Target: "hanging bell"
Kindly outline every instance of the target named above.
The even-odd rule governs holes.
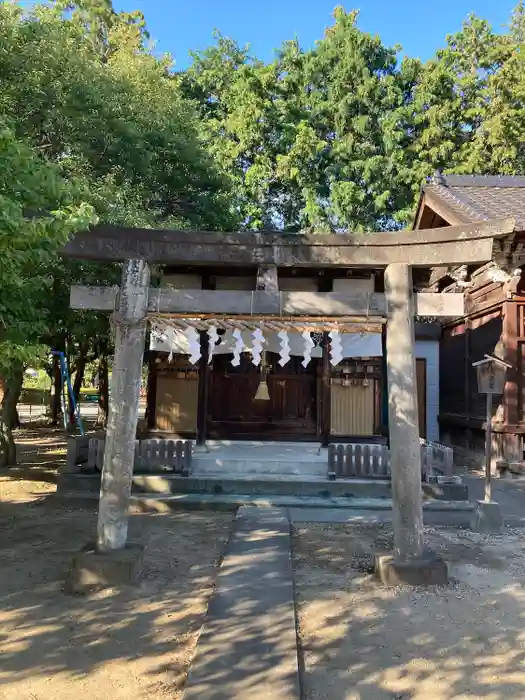
[[[256,392],[255,396],[255,400],[265,401],[269,401],[270,399],[266,377],[267,376],[263,375]]]

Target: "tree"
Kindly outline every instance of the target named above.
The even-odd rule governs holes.
[[[0,287],[0,373],[5,383],[4,409],[0,418],[0,466],[14,463],[16,459],[12,434],[13,417],[25,363],[41,353],[40,338],[46,329],[42,311],[52,287],[52,279],[49,274],[50,268],[54,263],[57,251],[65,242],[70,234],[94,221],[94,209],[81,200],[81,195],[72,185],[61,178],[57,168],[42,161],[38,154],[17,140],[11,127],[4,123],[0,128],[0,151],[3,166],[0,172]]]
[[[472,168],[477,172],[519,175],[525,175],[525,115],[523,107],[525,96],[525,9],[521,1],[513,13],[508,34],[498,37],[498,68],[488,73],[484,91],[483,120],[474,134],[468,155],[465,159],[463,169]]]
[[[246,228],[281,227],[287,231],[314,227],[319,230],[366,229],[391,226],[397,211],[406,207],[406,197],[413,195],[405,175],[410,162],[403,152],[410,137],[405,106],[418,71],[418,62],[407,62],[401,71],[398,66],[396,49],[386,48],[379,39],[359,30],[356,24],[357,13],[335,10],[335,22],[312,50],[302,51],[296,41],[285,42],[274,62],[268,65],[249,57],[247,50],[218,35],[215,47],[194,56],[194,63],[180,79],[185,93],[198,101],[206,125],[209,145],[234,184],[237,205]]]
[[[236,222],[228,198],[227,183],[201,142],[196,113],[190,102],[183,96],[172,73],[169,58],[156,59],[146,45],[147,35],[141,13],[116,13],[106,0],[85,0],[77,3],[55,2],[50,6],[36,5],[27,10],[11,3],[0,4],[0,119],[9,121],[15,142],[25,144],[41,168],[49,167],[58,185],[44,197],[46,210],[62,212],[62,186],[66,194],[74,182],[79,201],[88,203],[102,221],[131,225],[181,228],[202,227],[229,229]],[[82,354],[95,352],[95,337],[109,333],[107,319],[101,320],[94,314],[80,314],[69,311],[68,289],[71,282],[111,284],[115,282],[115,266],[102,267],[61,260],[54,249],[44,265],[26,250],[19,257],[39,288],[44,285],[47,293],[39,297],[39,323],[32,326],[34,343],[46,342],[55,349],[67,349],[73,366],[82,367]],[[15,366],[14,340],[9,343],[10,352],[4,352],[6,374],[13,374]],[[14,311],[8,322],[15,327],[25,321],[25,310],[19,305],[20,317]],[[9,162],[2,173],[11,181],[18,179]]]
[[[193,225],[228,228],[232,223],[224,182],[199,140],[196,115],[191,105],[181,94],[171,73],[169,58],[158,60],[143,47],[143,27],[131,21],[128,13],[113,13],[108,2],[80,3],[80,8],[64,16],[64,7],[71,9],[72,3],[55,3],[52,7],[37,5],[27,14],[17,5],[0,5],[0,79],[2,83],[0,113],[16,119],[17,135],[39,149],[45,158],[58,163],[64,176],[82,179],[103,219],[118,223],[186,227]],[[108,15],[111,19],[102,32],[101,27]],[[104,42],[92,38],[104,34]]]

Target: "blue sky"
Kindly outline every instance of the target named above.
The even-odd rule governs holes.
[[[443,43],[446,35],[459,29],[464,18],[471,12],[489,20],[498,31],[507,23],[512,9],[518,0],[439,0],[435,2],[420,0],[358,0],[351,4],[330,0],[261,0],[254,2],[245,0],[113,0],[116,10],[141,9],[145,15],[151,35],[157,42],[156,50],[160,52],[169,51],[175,56],[177,68],[182,69],[188,64],[188,50],[201,49],[211,44],[214,27],[243,44],[248,43],[252,46],[252,53],[265,60],[273,58],[273,50],[285,40],[297,36],[302,46],[307,48],[323,35],[324,28],[330,24],[332,9],[338,4],[344,4],[347,10],[360,7],[359,25],[361,29],[380,36],[387,45],[401,44],[406,55],[428,59]]]

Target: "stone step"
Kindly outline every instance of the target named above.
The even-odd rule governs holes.
[[[231,511],[243,506],[320,509],[329,510],[366,511],[370,513],[390,513],[392,508],[391,498],[364,498],[337,496],[310,496],[274,495],[188,493],[190,494],[132,494],[131,502],[132,510],[142,512],[167,512],[171,510],[190,509],[213,509]],[[468,501],[427,500],[423,504],[424,513],[431,512],[459,512],[472,514],[474,506]],[[84,491],[70,492],[58,491],[56,497],[72,506],[76,504],[91,507],[98,503],[98,492],[86,490]]]
[[[284,477],[299,476],[306,477],[327,478],[328,470],[328,455],[326,449],[321,449],[318,443],[299,443],[247,442],[209,441],[205,447],[195,447],[192,462],[192,475],[220,477],[226,474],[230,477],[252,475]]]
[[[233,458],[234,457],[223,458],[211,456],[197,455],[193,457],[192,474],[196,476],[220,476],[226,474],[230,476],[237,475],[241,476],[245,475],[294,476],[326,478],[328,473],[328,463],[324,461],[298,459],[294,460],[268,459],[259,460],[255,459]]]
[[[260,496],[249,494],[160,494],[156,495],[132,495],[132,502],[136,504],[140,503],[150,506],[155,511],[155,504],[165,504],[168,508],[189,505],[215,506],[214,504],[235,508],[247,505],[262,507],[298,507],[321,508],[341,508],[378,511],[392,511],[392,502],[390,498],[362,498],[338,496],[327,497],[274,495]],[[473,504],[468,501],[442,501],[435,500],[424,502],[423,509],[434,511],[464,510],[472,512]]]
[[[197,476],[183,477],[171,474],[134,474],[133,479],[132,492],[137,495],[158,494],[162,495],[179,494],[208,494],[212,495],[227,494],[239,494],[257,496],[285,496],[344,497],[387,498],[391,497],[391,484],[389,480],[373,479],[355,479],[331,481],[323,479],[296,477],[263,478],[259,475],[253,476],[248,475],[225,478],[221,476]],[[61,474],[58,483],[58,490],[62,492],[91,492],[98,495],[100,487],[100,476],[96,474]],[[424,497],[443,500],[468,500],[468,488],[462,484],[423,484]]]

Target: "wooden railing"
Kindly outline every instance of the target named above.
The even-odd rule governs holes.
[[[447,476],[452,476],[454,461],[453,449],[449,447],[436,442],[421,439],[422,469],[427,478],[438,475]]]
[[[328,477],[332,479],[357,478],[380,478],[387,479],[391,477],[390,464],[390,453],[387,446],[378,444],[338,443],[340,444],[330,444],[328,448]],[[432,477],[438,475],[451,476],[453,465],[453,449],[438,443],[421,440],[422,481],[427,481]]]
[[[134,473],[163,471],[181,474],[188,477],[191,472],[192,450],[192,444],[190,440],[151,439],[135,440]],[[87,466],[89,470],[102,470],[104,456],[105,440],[99,438],[89,439]]]
[[[328,448],[328,475],[330,479],[341,478],[390,478],[390,458],[388,446],[379,444],[357,444],[353,443],[345,444],[330,444]]]

